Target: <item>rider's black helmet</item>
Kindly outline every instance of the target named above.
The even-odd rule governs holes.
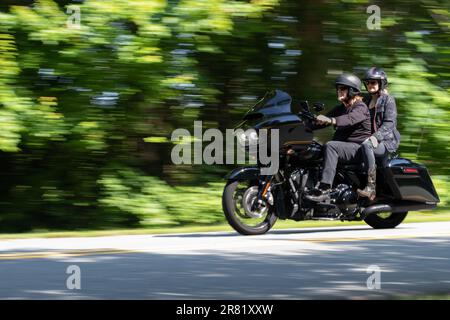
[[[349,87],[348,94],[348,98],[352,98],[356,95],[361,93],[361,80],[356,76],[352,74],[345,73],[343,74],[338,76],[335,81],[335,86],[342,85],[348,87]]]
[[[379,84],[379,90],[384,90],[388,84],[388,81],[387,76],[384,70],[380,68],[375,67],[371,67],[373,68],[368,69],[365,74],[364,81],[371,80],[378,80]],[[365,83],[366,88],[367,90],[367,87]]]

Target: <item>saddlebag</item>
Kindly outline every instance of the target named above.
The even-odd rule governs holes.
[[[408,159],[402,158],[389,159],[384,171],[386,181],[393,193],[395,199],[404,200],[415,201],[430,204],[435,204],[440,201],[428,171],[425,166],[413,162]]]

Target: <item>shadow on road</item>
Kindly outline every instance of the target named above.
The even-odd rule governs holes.
[[[346,243],[331,243],[305,249],[300,244],[275,247],[283,252],[266,250],[238,249],[231,251],[214,251],[214,246],[207,250],[175,254],[141,253],[113,254],[81,257],[23,260],[0,261],[0,298],[59,299],[200,299],[373,299],[429,293],[450,293],[450,238],[423,238],[418,239],[375,240]],[[67,277],[66,270],[69,265],[79,265],[81,272],[81,290],[67,290],[66,285]],[[381,271],[381,290],[371,290],[367,289],[368,266],[378,266]]]
[[[325,233],[351,231],[360,231],[375,230],[370,227],[356,228],[346,228],[336,227],[338,228],[322,229],[319,230],[315,229],[287,229],[271,230],[265,235],[281,234],[279,235],[300,234],[321,233]],[[188,238],[199,238],[206,237],[211,238],[218,237],[238,237],[243,236],[236,232],[217,232],[211,233],[205,232],[207,233],[195,234],[197,233],[179,234],[171,234],[155,235],[152,237],[159,237],[163,238],[167,237]]]

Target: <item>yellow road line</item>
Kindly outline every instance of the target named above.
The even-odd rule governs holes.
[[[112,249],[93,249],[91,250],[75,250],[55,252],[54,251],[34,252],[19,252],[8,254],[0,254],[0,260],[13,260],[24,259],[47,258],[55,258],[74,257],[79,256],[98,255],[109,254],[124,253],[139,252],[134,250]]]
[[[150,248],[145,250],[121,249],[110,249],[107,248],[103,249],[92,249],[80,250],[58,251],[25,252],[18,252],[6,254],[0,254],[0,260],[39,259],[62,258],[71,257],[95,255],[130,253],[148,253],[161,248]],[[450,236],[450,232],[446,232],[444,233],[436,233],[401,235],[391,235],[374,237],[353,237],[331,238],[327,238],[281,239],[279,240],[288,241],[319,243],[347,242],[379,240],[400,239],[447,236]],[[168,251],[178,250],[182,249],[181,247],[171,248],[170,247],[163,250]],[[214,249],[214,247],[203,247],[199,248],[188,248],[191,249],[199,249],[203,250],[210,249]]]
[[[374,237],[376,236],[370,237],[350,237],[344,238],[346,237],[340,238],[321,238],[313,239],[315,238],[295,239],[284,239],[290,241],[303,241],[317,243],[341,242],[365,241],[375,240],[398,239],[418,238],[427,237],[446,236],[450,236],[449,231],[444,233],[420,234],[402,235],[380,236]]]

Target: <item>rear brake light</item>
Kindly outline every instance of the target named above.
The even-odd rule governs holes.
[[[416,174],[418,173],[418,169],[412,168],[403,168],[403,173],[416,173]]]

